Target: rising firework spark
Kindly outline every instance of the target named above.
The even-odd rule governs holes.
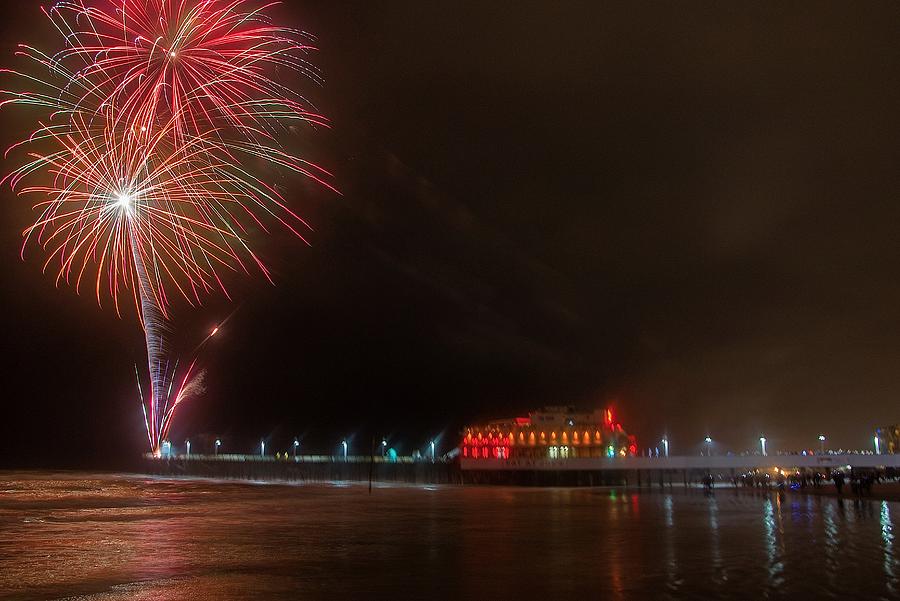
[[[64,0],[45,13],[65,38],[65,49],[51,55],[21,44],[19,54],[41,68],[36,72],[3,70],[18,75],[23,88],[6,92],[3,103],[37,106],[46,112],[32,135],[7,150],[25,150],[27,158],[6,179],[19,194],[33,196],[39,217],[24,233],[23,253],[31,242],[46,250],[44,269],[79,290],[89,281],[100,304],[107,296],[120,315],[123,291],[132,299],[146,336],[150,385],[147,396],[141,393],[151,450],[158,453],[179,404],[202,388],[194,357],[182,375],[167,357],[167,329],[172,296],[179,295],[193,305],[215,289],[226,294],[223,272],[257,270],[268,278],[268,270],[250,248],[249,235],[274,221],[305,241],[306,223],[290,209],[275,187],[242,166],[253,159],[268,161],[270,169],[287,168],[328,186],[329,172],[284,150],[278,143],[279,128],[294,120],[322,126],[327,123],[301,96],[272,78],[279,68],[318,78],[304,57],[313,49],[302,32],[272,25],[266,13],[272,4],[254,8],[245,0],[109,0],[96,5]]]

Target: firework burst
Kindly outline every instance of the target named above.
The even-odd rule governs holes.
[[[152,128],[159,118],[177,115],[172,129],[177,141],[190,134],[196,135],[214,125],[228,124],[253,139],[261,139],[288,120],[324,125],[328,122],[302,95],[283,83],[286,73],[296,73],[321,84],[320,72],[309,62],[308,55],[316,50],[313,35],[274,24],[267,11],[279,3],[259,6],[245,0],[168,1],[164,0],[108,0],[92,6],[79,1],[61,1],[46,13],[66,41],[67,47],[51,57],[52,63],[73,75],[69,80],[81,80],[72,92],[76,106],[118,106],[120,119],[132,126]],[[33,57],[40,62],[46,60],[38,53]]]
[[[46,112],[32,134],[6,151],[25,155],[19,166],[5,178],[19,194],[33,197],[38,219],[24,231],[23,252],[32,243],[45,250],[44,270],[79,290],[89,282],[99,303],[108,297],[120,315],[123,291],[132,299],[146,336],[150,387],[141,393],[151,450],[158,453],[179,404],[202,388],[194,358],[182,375],[167,357],[167,327],[173,294],[198,305],[205,294],[218,290],[227,295],[222,275],[231,271],[270,273],[248,243],[251,234],[276,223],[305,241],[309,226],[290,209],[278,190],[243,166],[258,159],[270,164],[269,171],[284,169],[300,173],[331,188],[329,172],[283,149],[277,141],[287,122],[328,124],[301,96],[272,78],[279,69],[297,72],[318,81],[318,74],[307,62],[311,38],[302,32],[273,25],[265,12],[273,5],[253,6],[244,0],[110,0],[94,5],[64,0],[45,12],[65,39],[65,48],[52,55],[22,44],[18,53],[39,68],[36,73],[6,70],[26,85],[6,93],[2,104],[36,105]]]
[[[62,133],[50,130],[49,151],[29,153],[29,161],[6,177],[20,195],[36,196],[39,219],[25,230],[23,253],[32,240],[46,250],[45,270],[52,269],[58,282],[67,281],[79,291],[87,278],[93,282],[97,300],[102,304],[105,290],[119,312],[121,290],[131,290],[138,305],[142,296],[153,301],[166,318],[172,290],[193,303],[200,303],[202,294],[217,289],[225,291],[220,273],[224,270],[248,272],[251,264],[268,277],[268,270],[246,243],[247,234],[253,229],[266,230],[265,222],[274,220],[302,239],[308,224],[288,208],[284,198],[272,187],[228,159],[219,143],[211,143],[212,133],[188,139],[178,146],[172,145],[171,123],[148,133],[120,128],[112,115],[105,118],[105,126],[99,128],[97,116],[90,124],[80,115],[75,115]],[[26,185],[31,179],[50,182]]]

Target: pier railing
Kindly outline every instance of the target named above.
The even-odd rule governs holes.
[[[429,458],[415,458],[411,456],[384,457],[380,455],[350,455],[346,457],[342,455],[315,455],[305,454],[276,456],[270,455],[221,453],[217,454],[203,454],[191,453],[167,454],[159,457],[146,453],[143,458],[150,460],[204,461],[223,462],[261,462],[284,463],[308,463],[312,464],[335,463],[367,464],[371,463],[382,464],[440,463],[445,462],[440,456],[433,461]]]

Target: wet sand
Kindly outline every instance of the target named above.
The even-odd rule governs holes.
[[[900,561],[896,536],[900,522],[900,504],[869,499],[848,503],[827,496],[732,489],[706,494],[700,489],[647,490],[433,486],[376,486],[371,496],[364,485],[296,485],[84,474],[0,473],[0,600],[149,601],[375,599],[609,599],[891,599],[900,597]]]

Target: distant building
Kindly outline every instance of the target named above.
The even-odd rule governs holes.
[[[876,435],[879,441],[880,452],[886,454],[896,454],[900,453],[900,424],[896,424],[876,429]]]
[[[627,434],[619,423],[615,423],[611,409],[597,410],[591,413],[577,412],[572,407],[554,406],[529,413],[527,417],[518,417],[493,421],[465,428],[460,446],[461,457],[465,459],[564,459],[580,457],[607,457],[635,455],[637,451],[635,438]]]

